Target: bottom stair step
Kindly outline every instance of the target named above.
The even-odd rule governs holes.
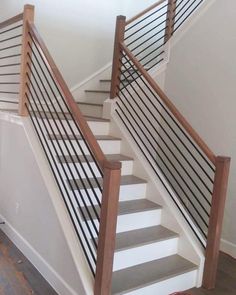
[[[190,281],[190,277],[186,278],[188,282],[186,288],[190,288],[194,286],[196,278],[195,270],[197,270],[197,266],[185,259],[178,255],[174,255],[155,260],[145,263],[141,264],[117,271],[113,272],[112,287],[112,295],[129,294],[136,294],[135,290],[139,294],[144,294],[154,295],[158,294],[162,295],[166,295],[171,294],[167,292],[184,291],[180,289],[179,290],[175,290],[170,289],[175,287],[175,284],[168,286],[164,292],[162,285],[162,291],[158,292],[158,285],[156,289],[153,286],[164,281],[183,275],[188,273],[192,275],[191,279]],[[180,279],[175,278],[180,281],[176,284],[181,289]],[[146,289],[148,286],[152,287],[149,291]],[[138,292],[141,288],[144,291]]]

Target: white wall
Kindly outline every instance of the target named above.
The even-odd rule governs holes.
[[[2,119],[2,113],[0,113],[0,218],[6,221],[6,225],[0,226],[10,237],[46,278],[54,287],[60,295],[83,295],[85,294],[77,271],[56,214],[50,197],[46,188],[24,130],[23,125],[19,125],[13,122],[13,118],[8,121]]]
[[[165,88],[168,95],[199,133],[217,155],[228,155],[232,157],[230,180],[224,222],[223,238],[228,242],[223,244],[223,248],[236,257],[236,226],[235,228],[236,194],[236,118],[235,114],[236,106],[236,60],[235,56],[236,48],[236,36],[235,32],[236,24],[236,2],[232,0],[226,1],[214,1],[212,5],[206,11],[202,11],[201,17],[180,36],[176,36],[178,41],[171,50],[171,56],[166,75]]]
[[[97,71],[112,60],[114,34],[116,15],[123,14],[131,16],[145,8],[150,4],[156,2],[156,0],[98,0],[52,0],[48,1],[42,0],[0,0],[0,21],[4,20],[19,13],[23,9],[23,5],[27,3],[35,5],[36,9],[36,24],[56,62],[64,75],[66,80],[70,86],[74,86]]]

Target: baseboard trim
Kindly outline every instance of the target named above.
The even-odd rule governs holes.
[[[59,295],[78,295],[76,291],[67,284],[64,280],[44,259],[30,244],[0,213],[0,219],[6,223],[0,227],[8,237],[26,257],[35,267]]]
[[[70,88],[70,91],[73,93],[74,92],[86,84],[91,80],[93,79],[105,71],[112,66],[112,62],[110,62],[97,71],[90,76],[86,78],[86,79]]]
[[[236,258],[236,244],[234,244],[226,240],[222,239],[221,242],[221,251],[233,257],[234,258]]]

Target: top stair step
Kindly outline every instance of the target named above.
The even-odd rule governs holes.
[[[124,269],[113,272],[112,287],[112,295],[118,295],[125,294],[129,292],[155,284],[186,273],[197,269],[197,266],[185,259],[178,255],[174,255],[155,260],[137,265]],[[141,294],[140,292],[137,294]]]

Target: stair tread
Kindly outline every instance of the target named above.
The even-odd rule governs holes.
[[[160,225],[156,225],[158,226],[155,226],[144,228],[133,230],[126,232],[117,233],[116,238],[116,251],[119,251],[147,244],[154,242],[166,240],[173,238],[178,237],[178,234]]]
[[[48,137],[49,139],[53,140],[57,139],[60,140],[64,139],[65,140],[71,139],[69,140],[74,140],[75,138],[73,134],[69,134],[69,135],[62,134],[62,136],[59,134],[55,134],[55,137],[53,134],[49,134]],[[101,141],[101,140],[106,141],[119,141],[122,139],[108,135],[95,135],[96,140]],[[83,138],[80,135],[76,135],[76,139],[80,140]]]
[[[96,89],[92,89],[90,90],[85,90],[86,93],[102,93],[106,94],[110,93],[110,90],[102,90]]]
[[[79,162],[78,159],[79,157],[79,159],[82,163],[86,162],[85,158],[81,154],[81,156],[72,155],[72,158],[69,156],[65,156],[66,159],[65,160],[63,156],[59,156],[60,162],[65,163],[72,163],[72,160],[73,158],[73,162],[77,163]],[[106,155],[107,160],[110,161],[133,161],[133,158],[120,154],[108,154],[110,155]],[[94,160],[92,156],[91,155],[87,155],[86,157],[87,161],[92,162],[94,162]]]
[[[99,103],[87,102],[77,102],[78,105],[85,105],[90,106],[103,107],[103,104]]]
[[[84,116],[84,117],[86,120],[87,121],[102,122],[110,122],[110,120],[108,119],[96,117],[90,116]]]
[[[161,206],[157,204],[146,199],[141,199],[137,200],[125,201],[119,202],[119,206],[118,215],[124,215],[136,213],[140,212],[153,210],[157,210],[161,209]],[[96,219],[96,216],[92,207],[88,205],[88,209],[93,219]],[[87,212],[85,208],[83,207],[82,209],[84,213],[85,218],[88,220],[90,219]],[[96,210],[100,215],[100,207],[97,205],[95,205]]]
[[[172,255],[167,257],[155,260],[113,272],[112,287],[112,295],[124,294],[129,291],[135,290],[158,282],[163,281],[168,279],[191,271],[197,269],[196,265],[178,255]]]
[[[100,79],[100,82],[104,83],[102,82],[107,83],[107,82],[110,83],[111,81],[111,79]]]
[[[121,185],[127,185],[140,184],[147,183],[147,181],[133,175],[123,175],[125,176],[121,176]],[[81,181],[82,180],[76,179],[78,180],[70,180],[70,185],[71,185],[73,189],[77,189],[77,187],[78,186],[79,189],[83,189],[83,185]],[[91,178],[90,181],[93,187],[96,188],[98,187],[97,183],[94,178]],[[86,188],[90,189],[90,186],[86,178],[83,181]],[[104,180],[100,177],[96,179],[98,180],[98,181],[102,186],[103,181]],[[76,184],[75,183],[76,181]],[[77,186],[76,185],[77,184]]]

